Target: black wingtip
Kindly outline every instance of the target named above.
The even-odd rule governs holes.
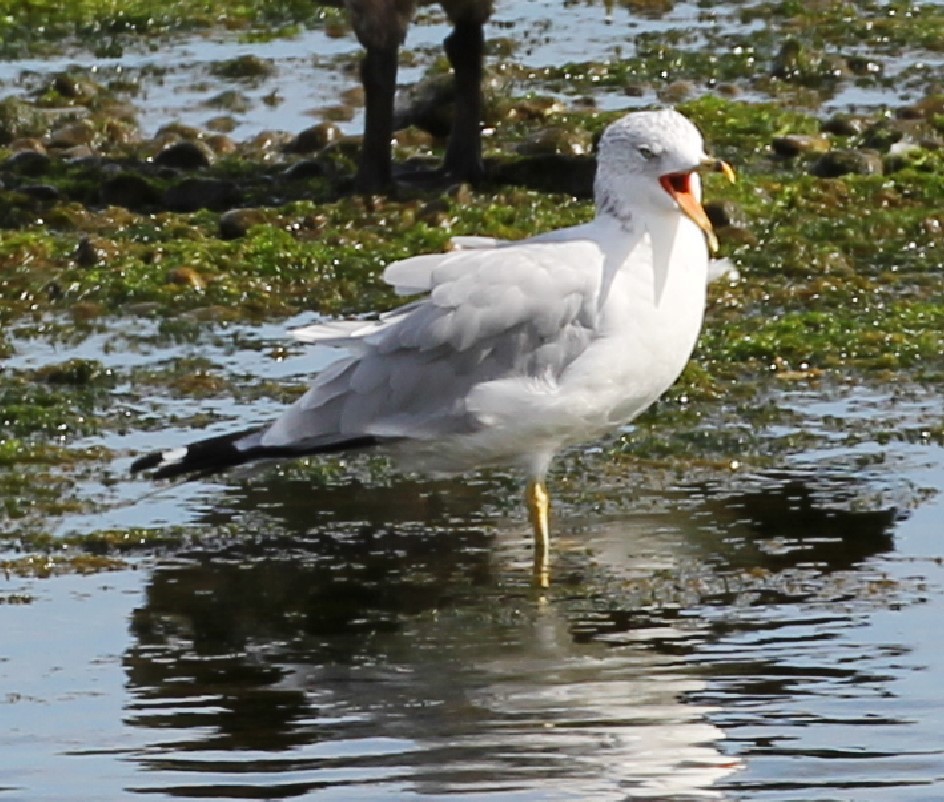
[[[190,444],[185,448],[145,454],[134,461],[129,469],[132,474],[152,470],[151,478],[162,479],[184,476],[196,478],[223,471],[232,467],[259,460],[282,458],[294,458],[317,454],[327,454],[368,449],[394,439],[371,436],[338,437],[288,446],[262,446],[244,442],[240,448],[236,444],[259,432],[260,428],[251,428],[239,432],[212,437]]]
[[[236,443],[258,432],[259,428],[252,428],[242,431],[213,437],[190,444],[184,449],[178,449],[148,453],[135,460],[130,467],[130,472],[134,474],[144,471],[155,470],[151,478],[158,479],[172,478],[183,475],[197,476],[218,472],[256,458],[256,448],[239,449]]]
[[[162,452],[153,452],[135,460],[130,467],[130,472],[134,474],[155,468],[159,466],[162,460]]]

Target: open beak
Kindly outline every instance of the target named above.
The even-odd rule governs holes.
[[[676,202],[684,213],[705,233],[710,251],[714,254],[718,249],[718,242],[712,226],[703,207],[692,191],[692,176],[694,171],[684,173],[672,173],[660,177],[660,183],[665,190]],[[733,184],[736,175],[730,165],[722,160],[706,157],[696,170],[703,169],[723,173]]]

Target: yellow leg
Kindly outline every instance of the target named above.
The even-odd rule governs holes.
[[[525,499],[534,533],[534,572],[535,582],[538,587],[545,588],[549,587],[549,527],[548,523],[549,497],[546,487],[542,481],[532,481],[528,484],[525,494]]]

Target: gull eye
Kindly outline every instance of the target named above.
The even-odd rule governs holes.
[[[636,147],[638,152],[645,160],[650,161],[659,157],[659,153],[651,145],[640,145]]]

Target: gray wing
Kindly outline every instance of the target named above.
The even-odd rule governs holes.
[[[446,434],[474,431],[479,425],[464,403],[473,387],[492,380],[522,377],[554,380],[586,348],[594,334],[604,260],[598,245],[588,240],[464,251],[409,259],[390,267],[385,275],[395,286],[428,289],[428,296],[405,306],[370,324],[330,325],[320,337],[316,326],[303,331],[300,338],[350,348],[356,354],[333,364],[317,377],[309,391],[261,437],[264,445],[280,445],[341,436],[370,435],[429,439]]]

